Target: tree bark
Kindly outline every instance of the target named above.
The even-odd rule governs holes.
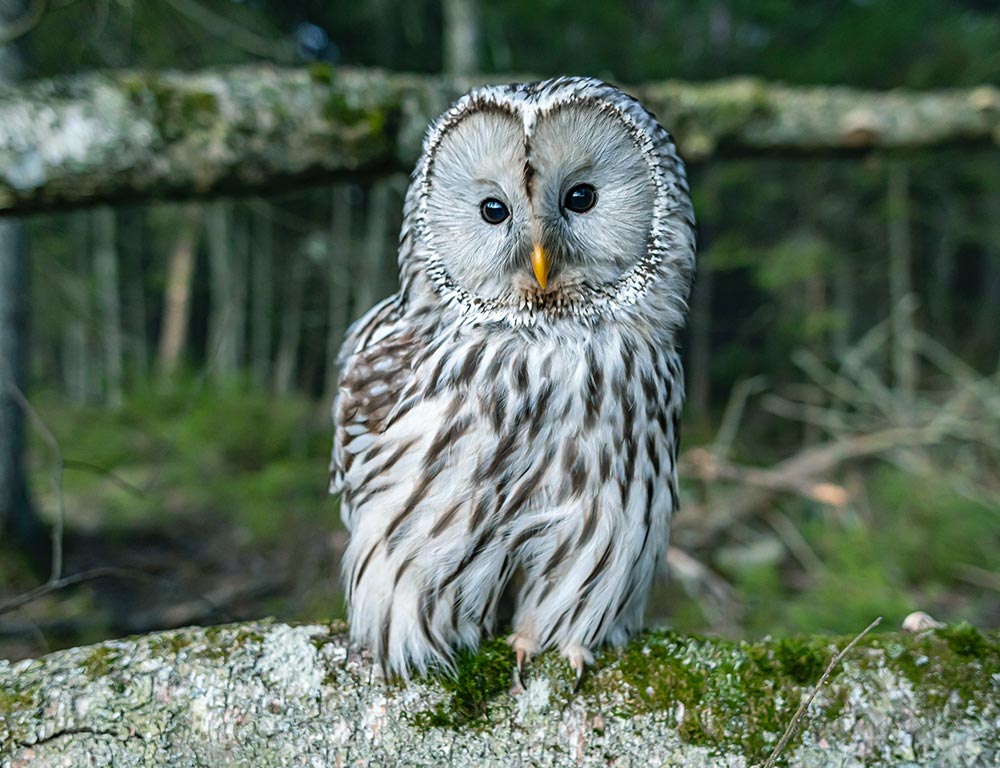
[[[190,72],[99,72],[0,88],[0,210],[7,213],[115,201],[255,192],[393,168],[409,170],[417,156],[426,126],[469,86],[485,81],[502,82],[529,77],[507,74],[486,78],[443,78],[313,65],[305,70],[252,66]],[[658,82],[629,88],[672,130],[686,159],[761,152],[852,153],[874,148],[995,147],[1000,139],[1000,88],[985,86],[964,90],[868,92],[839,87],[787,87],[744,78],[699,84]]]
[[[601,651],[577,693],[567,664],[553,652],[531,661],[523,693],[508,694],[514,655],[502,640],[490,641],[477,655],[460,657],[455,676],[437,675],[403,684],[380,682],[366,654],[349,648],[340,626],[253,623],[210,628],[189,628],[56,652],[36,661],[0,662],[0,765],[186,766],[315,765],[497,766],[506,765],[567,767],[621,765],[743,766],[761,765],[837,650],[844,648],[848,639],[818,637],[746,643],[663,634],[643,634],[621,650]],[[807,710],[780,756],[779,764],[801,766],[993,766],[1000,757],[1000,703],[994,671],[1000,661],[1000,638],[961,625],[913,636],[895,633],[867,636],[848,653]]]

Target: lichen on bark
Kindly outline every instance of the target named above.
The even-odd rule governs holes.
[[[605,649],[577,693],[569,669],[555,653],[533,661],[520,696],[509,695],[512,656],[502,640],[489,640],[479,652],[459,655],[454,676],[440,674],[407,683],[380,680],[367,655],[349,648],[341,624],[296,626],[268,622],[169,631],[58,652],[38,660],[0,664],[0,766],[83,764],[103,766],[190,765],[329,765],[347,763],[390,765],[606,765],[612,758],[624,765],[752,766],[763,762],[798,705],[847,638],[803,637],[749,642],[687,637],[671,633],[647,633],[622,649]],[[917,636],[884,634],[866,637],[843,662],[813,702],[778,764],[794,765],[995,765],[1000,756],[1000,638],[965,625]]]

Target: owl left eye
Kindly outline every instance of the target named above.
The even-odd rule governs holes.
[[[482,201],[480,205],[481,216],[487,223],[494,224],[499,224],[506,220],[510,214],[508,207],[502,202],[495,198],[487,198]]]
[[[565,209],[578,213],[584,213],[592,209],[597,201],[597,193],[594,187],[589,184],[579,184],[570,189],[566,194],[563,204]]]

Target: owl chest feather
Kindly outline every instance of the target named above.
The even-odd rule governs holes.
[[[360,364],[367,376],[358,398],[369,415],[364,425],[344,425],[351,464],[345,479],[345,518],[350,526],[366,507],[378,519],[389,547],[410,536],[440,537],[454,529],[501,531],[516,548],[530,553],[534,539],[565,529],[591,537],[599,525],[638,517],[649,524],[654,515],[665,523],[676,502],[674,463],[681,380],[675,352],[625,328],[571,328],[557,335],[525,329],[473,328],[429,329],[422,337],[438,341],[422,345],[412,337],[384,339],[379,352]]]

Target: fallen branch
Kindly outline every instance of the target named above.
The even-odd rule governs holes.
[[[188,72],[100,72],[0,88],[0,212],[15,213],[112,202],[257,192],[413,167],[426,126],[456,97],[482,80],[457,79],[315,65],[308,68],[249,66]],[[959,143],[966,148],[994,148],[1000,135],[1000,90],[988,85],[964,90],[871,92],[839,87],[790,87],[746,78],[708,83],[654,82],[630,88],[673,133],[687,160],[762,152],[847,154],[872,149],[932,149]],[[506,73],[492,77],[494,83],[533,78]],[[176,8],[194,9],[189,1],[171,0]],[[260,41],[241,37],[243,47],[255,47]]]
[[[0,764],[6,765],[414,765],[604,767],[612,755],[618,764],[730,766],[765,762],[784,723],[792,723],[778,745],[788,765],[853,764],[862,758],[869,765],[993,766],[1000,757],[1000,700],[986,670],[1000,665],[1000,638],[963,627],[918,633],[859,636],[846,645],[811,691],[803,682],[802,667],[824,666],[827,653],[845,643],[841,638],[819,638],[743,643],[666,634],[641,635],[624,649],[600,652],[578,695],[568,667],[554,651],[532,661],[521,696],[508,695],[513,655],[502,639],[491,641],[477,655],[460,658],[456,678],[437,676],[404,684],[380,682],[367,655],[348,647],[341,625],[246,624],[176,630],[53,653],[37,661],[0,662]],[[865,650],[850,659],[846,653],[860,646]]]

